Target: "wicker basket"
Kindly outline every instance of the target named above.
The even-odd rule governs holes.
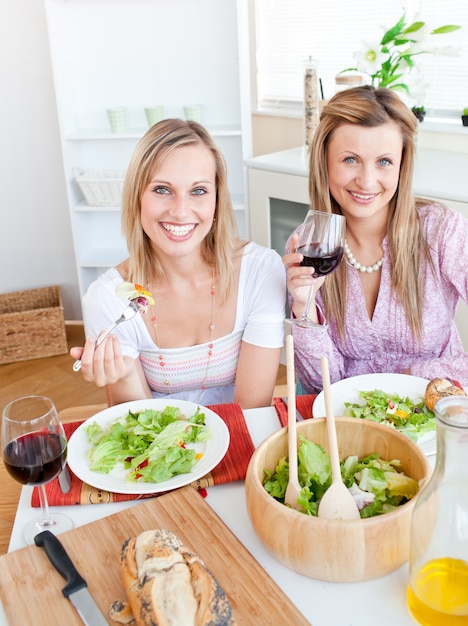
[[[0,364],[10,363],[68,353],[67,341],[61,296],[59,287],[53,286],[5,294],[0,294]]]
[[[108,170],[97,169],[90,170],[75,179],[82,192],[88,205],[95,206],[120,206],[125,172],[124,170]]]

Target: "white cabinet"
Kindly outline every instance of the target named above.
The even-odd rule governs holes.
[[[78,174],[90,170],[125,170],[137,142],[147,129],[144,107],[164,105],[164,117],[183,117],[183,105],[202,104],[202,122],[211,133],[226,158],[229,184],[241,236],[248,237],[245,195],[246,179],[244,162],[251,154],[250,94],[247,8],[242,0],[45,0],[46,11],[61,137],[63,158],[81,296],[92,281],[107,268],[127,257],[126,244],[121,232],[119,206],[88,206],[75,179]],[[126,131],[112,134],[105,110],[117,106],[126,107]]]

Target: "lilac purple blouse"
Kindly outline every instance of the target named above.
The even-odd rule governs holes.
[[[464,351],[454,320],[457,304],[461,298],[468,303],[468,220],[459,213],[437,203],[419,208],[424,234],[429,245],[434,266],[434,273],[427,261],[421,265],[420,272],[425,289],[422,319],[422,336],[419,343],[410,329],[403,306],[399,303],[391,286],[391,271],[387,238],[382,245],[385,254],[378,297],[372,319],[368,317],[358,271],[347,262],[348,281],[345,337],[340,338],[333,321],[324,320],[324,326],[314,329],[304,329],[293,325],[296,368],[300,380],[307,393],[316,393],[322,389],[321,379],[320,356],[328,356],[331,382],[358,375],[372,373],[402,373],[409,371],[413,375],[429,379],[443,377],[458,381],[468,390],[468,353]],[[319,291],[317,298],[318,310],[324,310]]]

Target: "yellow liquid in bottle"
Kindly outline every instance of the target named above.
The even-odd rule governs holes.
[[[408,588],[408,606],[413,616],[420,624],[430,626],[457,626],[468,625],[468,562],[462,560],[449,558],[443,558],[428,562],[416,573],[412,584]]]

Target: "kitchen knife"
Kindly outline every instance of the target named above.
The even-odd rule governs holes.
[[[49,531],[43,531],[34,537],[35,544],[40,547],[43,547],[50,561],[58,572],[64,577],[67,582],[66,586],[62,590],[63,595],[71,601],[86,626],[108,626],[108,622],[104,617],[88,590],[86,581],[79,574],[65,549],[57,537]]]
[[[304,419],[303,417],[297,408],[296,406],[296,421],[304,421]],[[286,397],[282,397],[281,399],[285,405],[287,408],[288,406],[288,398]]]
[[[62,471],[59,473],[58,478],[59,484],[61,491],[65,494],[69,492],[71,487],[71,478],[69,470],[67,465],[65,465]]]

